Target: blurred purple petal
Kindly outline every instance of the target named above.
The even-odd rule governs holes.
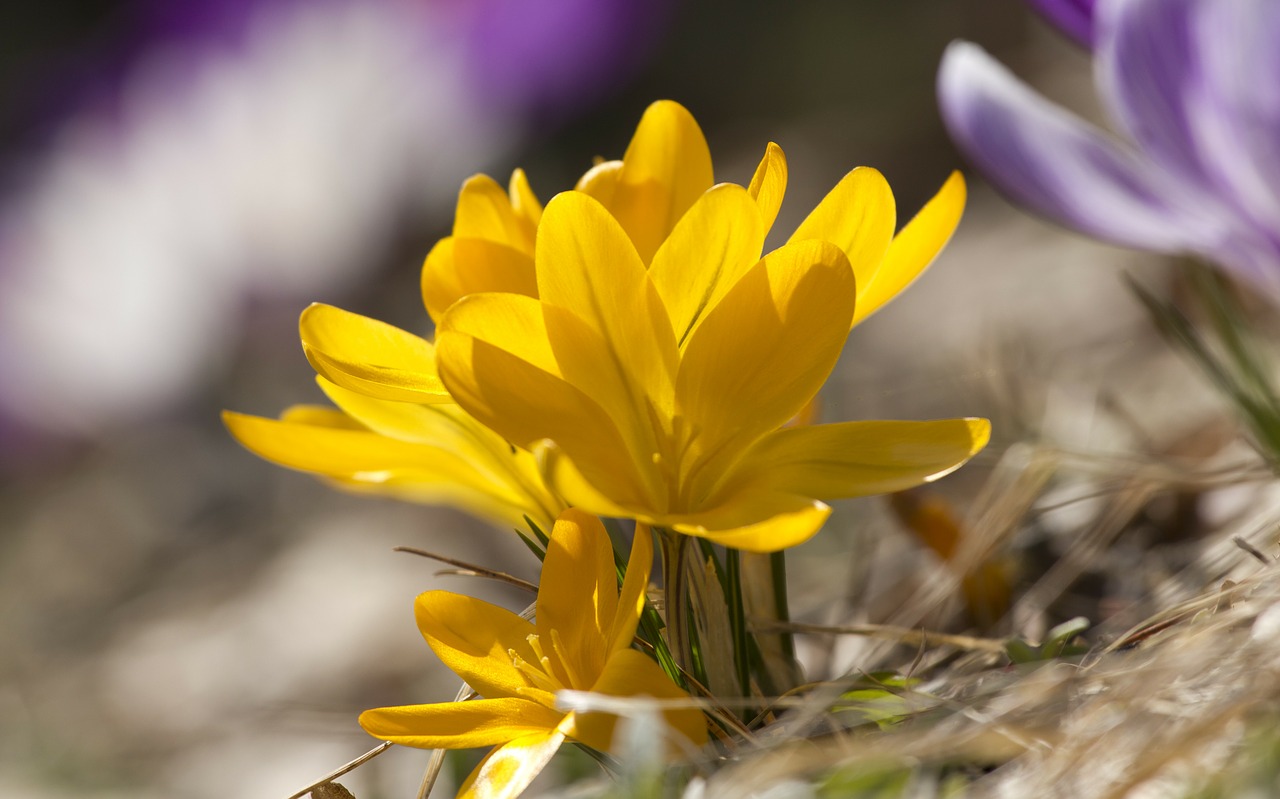
[[[1029,0],[1030,4],[1046,18],[1064,32],[1085,46],[1091,46],[1094,40],[1094,11],[1096,0]]]
[[[1172,251],[1185,247],[1185,216],[1167,201],[1169,187],[1155,185],[1139,158],[1102,132],[1040,97],[974,44],[955,42],[945,52],[939,74],[939,95],[943,118],[954,140],[971,160],[1004,192],[1056,221],[1112,241],[1149,249]]]
[[[1104,100],[1108,100],[1111,113],[1144,153],[1164,169],[1202,186],[1207,183],[1207,174],[1198,149],[1190,116],[1195,109],[1185,101],[1204,79],[1197,59],[1190,12],[1198,0],[1134,0],[1102,4],[1098,17],[1097,76]]]
[[[1189,114],[1201,149],[1206,155],[1207,169],[1240,211],[1268,233],[1272,247],[1280,250],[1280,4],[1272,0],[1239,0],[1203,7],[1190,24],[1197,35],[1200,73],[1199,91],[1188,92],[1187,103],[1196,103]]]

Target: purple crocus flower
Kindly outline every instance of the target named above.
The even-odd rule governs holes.
[[[1121,135],[1110,135],[1039,96],[974,44],[957,41],[944,54],[938,79],[942,116],[959,147],[1005,194],[1060,223],[1114,243],[1169,253],[1192,253],[1214,262],[1280,300],[1280,45],[1280,3],[1275,0],[1098,0],[1096,10],[1095,81]]]
[[[1086,46],[1092,46],[1094,38],[1094,12],[1097,0],[1028,0],[1031,6],[1065,33]]]

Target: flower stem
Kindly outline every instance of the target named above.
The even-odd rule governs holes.
[[[751,679],[750,675],[751,655],[745,617],[740,556],[739,550],[727,547],[725,560],[726,570],[726,598],[729,612],[736,673],[741,693],[745,697],[751,695]]]
[[[665,617],[668,646],[678,665],[689,673],[694,673],[694,655],[689,626],[689,593],[685,576],[687,543],[684,536],[662,528],[655,528],[661,542],[665,599]]]
[[[785,553],[781,550],[770,554],[770,562],[777,621],[785,623],[790,622],[787,587]],[[784,631],[780,637],[784,655],[794,663],[795,659],[794,639],[790,631]]]

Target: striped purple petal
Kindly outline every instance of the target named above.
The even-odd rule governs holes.
[[[1176,251],[1188,247],[1188,236],[1195,228],[1185,211],[1184,189],[1163,179],[1147,161],[1109,136],[1038,95],[976,45],[959,41],[949,46],[942,59],[938,87],[942,116],[955,142],[1001,191],[1057,222],[1107,240],[1146,249]]]

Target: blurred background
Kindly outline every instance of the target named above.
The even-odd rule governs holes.
[[[534,578],[537,565],[514,537],[450,510],[345,495],[256,459],[232,442],[217,418],[223,408],[271,416],[292,403],[321,401],[297,342],[296,319],[307,303],[321,300],[429,335],[417,282],[429,246],[449,231],[458,185],[475,171],[505,178],[522,165],[543,201],[571,186],[595,156],[620,157],[645,106],[659,97],[682,101],[705,127],[719,179],[746,183],[768,140],[786,149],[792,178],[776,231],[789,231],[850,167],[872,164],[889,177],[904,222],[962,162],[946,138],[935,107],[934,78],[942,48],[955,37],[977,41],[1051,97],[1090,114],[1093,100],[1088,57],[1013,0],[816,0],[804,3],[680,0],[68,0],[7,5],[0,18],[0,797],[287,797],[374,744],[354,722],[365,707],[451,699],[457,683],[433,658],[412,623],[412,597],[434,586],[472,592],[519,609],[526,598],[476,581],[434,576],[435,564],[390,549],[410,544]],[[1031,436],[1115,452],[1147,446],[1146,432],[1175,437],[1196,426],[1215,401],[1155,337],[1120,276],[1164,274],[1152,257],[1110,248],[1049,226],[1010,206],[970,173],[970,208],[947,252],[918,284],[855,333],[825,396],[825,420],[987,415],[997,422],[993,448],[938,488],[962,515],[1011,444]],[[825,533],[790,556],[796,617],[819,622],[886,619],[938,560],[874,499],[842,504]],[[360,798],[413,796],[427,755],[397,748],[343,780]],[[859,642],[804,644],[806,663],[816,675],[858,663]]]

